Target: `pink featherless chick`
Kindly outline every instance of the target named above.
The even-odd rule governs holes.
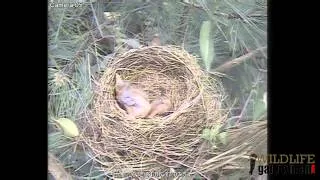
[[[126,110],[130,119],[140,118],[144,118],[148,115],[151,108],[151,106],[149,102],[147,94],[142,90],[136,87],[129,82],[127,81],[122,80],[120,76],[116,73],[116,85],[115,89],[116,93],[116,99],[121,106]]]

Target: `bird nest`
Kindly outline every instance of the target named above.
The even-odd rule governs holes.
[[[91,149],[94,154],[95,160],[103,165],[106,171],[116,177],[125,177],[137,175],[138,173],[153,172],[171,172],[180,168],[189,168],[192,172],[201,173],[196,170],[197,165],[197,157],[202,153],[199,148],[202,142],[201,135],[203,129],[207,127],[212,127],[225,121],[226,117],[222,108],[223,92],[219,82],[214,79],[212,79],[203,72],[197,62],[196,58],[180,48],[173,46],[153,46],[131,50],[114,58],[108,66],[98,83],[98,87],[90,113],[91,117],[86,120],[83,135],[83,140]],[[151,101],[162,94],[166,94],[172,103],[172,107],[168,113],[156,116],[150,119],[139,118],[134,120],[126,118],[126,111],[121,108],[115,99],[115,79],[117,73],[124,79],[128,80],[145,91],[148,95]]]

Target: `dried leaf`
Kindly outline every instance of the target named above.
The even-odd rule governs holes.
[[[79,131],[77,126],[72,120],[65,118],[61,118],[57,120],[56,121],[62,129],[64,133],[64,135],[68,136],[69,137],[75,137],[79,135]]]

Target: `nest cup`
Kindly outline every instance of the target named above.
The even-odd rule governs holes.
[[[108,66],[100,80],[94,100],[92,109],[90,111],[91,117],[85,121],[86,127],[82,136],[84,141],[91,149],[97,162],[101,163],[102,167],[108,172],[117,177],[126,177],[138,172],[148,171],[161,172],[168,171],[173,168],[190,168],[191,171],[196,171],[197,163],[197,157],[202,153],[199,146],[202,142],[201,136],[202,130],[206,127],[212,127],[219,123],[222,123],[226,118],[225,114],[221,107],[223,96],[223,92],[222,87],[218,81],[209,78],[201,69],[197,62],[196,58],[179,47],[171,46],[152,46],[131,50],[114,58]],[[151,119],[142,119],[130,120],[126,118],[126,111],[119,106],[115,99],[115,76],[117,72],[123,79],[128,80],[145,91],[148,95],[151,101],[162,95],[166,95],[171,101],[173,106],[169,113],[162,115],[158,115]]]

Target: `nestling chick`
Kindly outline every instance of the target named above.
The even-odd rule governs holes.
[[[170,102],[169,98],[165,97],[161,97],[155,100],[151,103],[151,109],[147,117],[148,118],[152,118],[156,115],[158,114],[162,114],[168,111],[169,111],[169,110],[172,106],[171,102]]]
[[[117,100],[119,104],[123,106],[127,112],[130,118],[134,119],[137,118],[143,118],[147,116],[150,111],[151,107],[150,103],[149,103],[147,94],[140,89],[134,86],[127,81],[122,80],[120,76],[116,73],[116,89],[115,87],[116,95],[116,100]]]

